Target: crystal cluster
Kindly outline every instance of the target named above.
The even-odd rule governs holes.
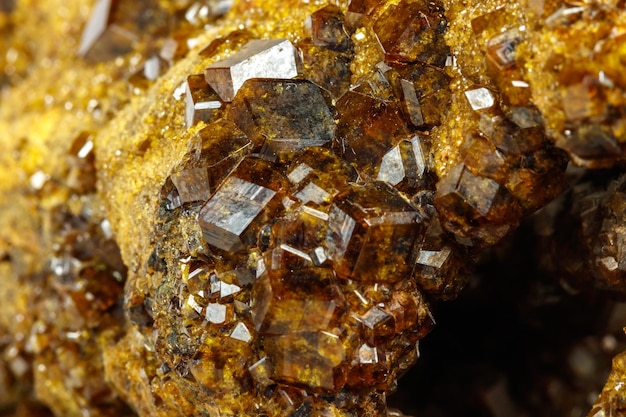
[[[623,173],[623,4],[606,2],[461,2],[450,0],[351,0],[347,2],[237,2],[230,0],[97,0],[88,18],[84,7],[69,1],[51,21],[75,44],[67,49],[45,39],[36,44],[24,21],[41,23],[17,1],[0,2],[0,83],[9,104],[0,108],[0,130],[8,130],[0,161],[0,296],[8,305],[0,310],[0,408],[15,415],[66,415],[364,417],[403,416],[388,406],[401,376],[415,364],[437,317],[447,318],[441,302],[456,298],[470,281],[468,301],[481,300],[455,330],[459,337],[444,347],[445,364],[433,374],[444,378],[444,406],[437,381],[414,392],[433,401],[414,413],[425,416],[469,414],[510,415],[578,415],[592,406],[592,416],[615,415],[623,408],[623,354],[615,357],[613,371],[601,396],[592,404],[609,367],[601,362],[626,346],[617,335],[623,320],[626,271],[626,178]],[[530,347],[546,333],[559,333],[559,341]],[[508,345],[505,360],[491,351],[500,338]],[[84,15],[83,31],[64,17]]]

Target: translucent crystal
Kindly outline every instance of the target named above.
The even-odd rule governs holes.
[[[424,138],[416,135],[409,140],[405,140],[401,142],[384,155],[378,171],[377,180],[384,181],[397,188],[404,191],[415,190],[420,186],[424,186],[426,170],[429,164],[428,157],[428,148],[424,149]]]
[[[268,354],[274,365],[273,380],[298,386],[304,386],[315,392],[334,392],[343,386],[345,382],[345,375],[344,370],[346,359],[346,354],[341,337],[329,332],[321,331],[317,332],[305,332],[291,333],[279,336],[269,336],[265,338],[265,343]]]
[[[390,335],[394,332],[395,325],[393,316],[378,307],[372,307],[361,319],[363,323],[365,331],[365,336],[369,344],[377,345],[380,339]]]
[[[449,51],[443,36],[447,27],[447,21],[443,13],[443,8],[439,3],[423,1],[412,1],[404,0],[395,5],[391,5],[378,17],[373,28],[385,52],[386,61],[412,62],[417,61],[442,66]]]
[[[266,264],[269,269],[294,270],[313,267],[323,254],[317,252],[323,243],[326,231],[327,214],[311,208],[304,206],[287,217],[279,220],[272,226],[271,237]]]
[[[337,102],[338,122],[335,146],[338,153],[343,155],[348,162],[355,164],[361,174],[370,177],[375,177],[375,171],[386,153],[401,140],[409,136],[409,130],[398,106],[394,103],[375,98],[369,95],[365,95],[354,92],[348,92]],[[358,118],[368,117],[368,123],[354,123]]]
[[[206,82],[202,74],[194,74],[187,77],[186,92],[186,109],[185,118],[186,126],[190,127],[201,121],[208,122],[219,114],[222,104],[217,95]]]
[[[331,4],[326,6],[310,15],[305,22],[305,27],[309,32],[314,45],[320,46],[339,51],[347,51],[351,46],[351,40],[344,27],[344,16],[339,7]]]
[[[448,87],[450,79],[448,75],[439,68],[431,65],[416,64],[403,67],[399,67],[385,73],[393,87],[394,93],[400,100],[403,112],[415,127],[440,125],[443,117],[448,111],[451,99],[451,94]]]
[[[521,210],[518,204],[507,191],[494,180],[474,175],[464,164],[460,164],[455,167],[438,183],[435,200],[435,204],[442,219],[442,224],[449,230],[463,237],[473,239],[480,244],[492,244],[496,242],[509,232],[518,222],[521,215]]]
[[[464,93],[472,108],[472,109],[476,111],[488,109],[494,106],[495,102],[495,98],[489,89],[482,87],[476,89],[468,90]]]
[[[248,343],[252,340],[252,336],[250,332],[244,323],[240,322],[235,326],[235,327],[232,332],[231,331],[230,337],[234,339],[239,340],[243,342]]]
[[[348,52],[340,52],[317,45],[308,40],[303,40],[296,45],[300,53],[302,64],[302,75],[309,80],[314,82],[337,98],[347,92],[350,86],[351,77],[350,66],[352,55]]]
[[[311,268],[293,271],[283,270],[268,270],[254,283],[252,295],[252,314],[253,322],[257,331],[262,334],[285,334],[302,331],[311,331],[332,329],[337,323],[345,308],[345,302],[341,291],[334,281],[334,275],[331,270],[323,268]]]
[[[241,129],[259,146],[265,144],[275,151],[292,151],[309,147],[321,146],[331,141],[334,136],[335,126],[331,110],[322,93],[321,89],[312,82],[303,80],[286,80],[254,79],[244,83],[234,100],[230,112],[230,116]]]
[[[206,68],[204,73],[206,81],[217,93],[224,102],[231,102],[245,81],[254,78],[272,78],[287,79],[295,77],[297,74],[295,49],[289,40],[281,39],[267,39],[265,40],[253,40],[249,42],[238,52],[221,61],[215,63]]]
[[[345,192],[336,197],[331,208],[326,243],[328,255],[333,262],[336,271],[339,276],[365,282],[395,282],[404,278],[412,268],[412,258],[417,237],[422,233],[421,217],[415,209],[398,194],[396,190],[384,183],[377,182],[366,185],[353,185]],[[383,253],[378,249],[382,243],[390,249]]]
[[[256,234],[261,226],[263,215],[271,212],[270,204],[277,192],[272,189],[235,176],[229,176],[202,208],[199,214],[199,220],[206,242],[213,246],[226,251],[235,251],[244,250],[245,244],[250,245],[256,242]],[[261,160],[257,160],[251,163],[259,168],[261,172],[270,168]],[[240,165],[241,171],[246,171],[246,165]],[[254,169],[245,173],[254,176]],[[272,178],[271,174],[264,179]]]

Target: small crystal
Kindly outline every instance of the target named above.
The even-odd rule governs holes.
[[[374,344],[378,344],[379,339],[391,335],[394,331],[395,325],[393,316],[378,307],[373,307],[361,318],[365,329],[365,335],[369,343]]]
[[[132,44],[137,41],[138,37],[133,31],[115,22],[113,17],[114,9],[121,6],[112,0],[98,0],[92,10],[90,18],[85,27],[82,34],[81,41],[78,51],[79,55],[87,59],[94,60],[106,60],[111,59],[129,52],[132,50]]]
[[[487,58],[496,65],[498,69],[502,70],[511,67],[515,65],[515,48],[522,40],[519,31],[515,28],[504,33],[502,33],[490,39],[487,43]]]
[[[239,340],[243,342],[248,343],[252,340],[252,336],[250,332],[244,323],[240,322],[235,326],[235,327],[232,332],[231,331],[230,337],[234,339]]]
[[[226,319],[226,306],[221,304],[213,303],[209,303],[206,308],[205,316],[207,321],[211,323],[218,324],[224,323]]]
[[[331,4],[326,6],[310,15],[305,22],[305,27],[310,33],[312,41],[314,45],[321,46],[340,51],[345,51],[349,49],[351,45],[351,41],[344,27],[344,16],[339,7]]]
[[[203,207],[200,213],[200,219],[205,239],[210,244],[226,251],[234,251],[243,249],[240,237],[252,222],[265,208],[276,193],[268,188],[234,177],[229,177],[225,182]]]
[[[402,141],[383,156],[378,173],[377,179],[386,182],[399,189],[414,189],[418,187],[425,174],[428,162],[425,158],[428,153],[423,151],[424,139],[417,135],[408,140]]]
[[[187,77],[186,92],[186,111],[185,116],[186,126],[190,127],[201,121],[208,122],[217,115],[222,106],[222,103],[217,95],[206,82],[202,74],[194,74]]]
[[[473,110],[477,111],[487,109],[493,107],[495,103],[495,99],[493,95],[489,89],[482,87],[477,89],[469,90],[465,91],[465,95],[469,102]]]
[[[296,51],[290,41],[283,39],[267,39],[265,40],[253,40],[248,43],[238,52],[221,61],[215,63],[206,68],[204,74],[207,82],[225,102],[231,102],[245,81],[254,78],[276,78],[289,79],[297,76],[296,59]]]

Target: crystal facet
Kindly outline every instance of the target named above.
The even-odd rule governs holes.
[[[296,51],[290,41],[283,39],[268,39],[266,40],[253,40],[249,42],[238,52],[221,61],[212,64],[206,68],[204,73],[206,81],[217,93],[223,101],[230,103],[246,80],[254,78],[268,78],[289,79],[297,76],[296,59]]]

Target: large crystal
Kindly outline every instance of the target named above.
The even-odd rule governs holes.
[[[234,97],[245,81],[254,78],[269,78],[288,79],[297,76],[296,57],[296,51],[290,41],[283,39],[268,39],[264,40],[253,40],[249,42],[238,52],[221,61],[212,64],[206,68],[204,73],[206,81],[217,93],[223,101],[230,102]]]
[[[349,162],[354,164],[362,175],[369,177],[375,177],[375,171],[386,153],[401,140],[406,138],[409,134],[409,130],[397,104],[355,92],[348,92],[337,102],[338,122],[336,141],[334,145],[337,151]],[[353,123],[361,117],[368,117],[368,123]]]
[[[321,146],[331,141],[334,136],[335,126],[332,112],[319,87],[310,81],[300,80],[288,80],[254,79],[244,83],[233,101],[230,116],[245,133],[260,147],[262,143],[268,146],[274,151],[291,151],[316,146]]]
[[[203,232],[204,238],[208,244],[225,251],[239,251],[256,244],[257,234],[262,225],[276,210],[281,205],[276,197],[281,188],[281,181],[276,179],[272,165],[261,159],[249,157],[240,164],[235,172],[227,178],[201,209],[199,215],[199,221]]]
[[[334,275],[331,270],[324,268],[310,268],[291,271],[287,270],[273,270],[269,269],[254,283],[252,297],[252,317],[256,330],[262,334],[286,334],[302,331],[308,331],[327,330],[335,327],[345,309],[345,303],[341,290],[334,282]]]
[[[345,192],[336,197],[331,208],[326,244],[329,257],[333,262],[336,271],[339,276],[365,282],[395,282],[404,278],[412,269],[412,258],[416,242],[423,230],[420,214],[393,188],[382,182],[376,182],[365,185],[353,185]],[[389,249],[383,253],[379,249],[381,244],[385,244]]]
[[[206,201],[230,171],[251,150],[252,145],[248,138],[234,124],[223,119],[219,119],[200,130],[194,139],[193,157],[187,164],[174,172],[170,177],[178,192],[181,202]]]
[[[421,0],[403,0],[397,4],[389,6],[377,19],[373,28],[384,50],[387,61],[412,62],[417,61],[442,66],[448,53],[448,49],[443,36],[447,27],[447,21],[443,13],[443,7],[437,2]]]
[[[345,384],[345,376],[346,354],[341,337],[330,332],[320,331],[316,332],[293,332],[285,335],[265,337],[265,346],[274,365],[273,380],[293,385],[306,387],[315,392],[335,392]]]

